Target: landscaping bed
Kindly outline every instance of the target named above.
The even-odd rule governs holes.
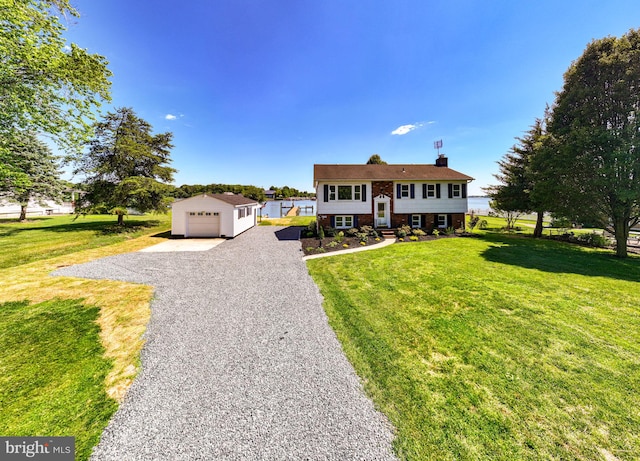
[[[369,226],[364,226],[358,229],[349,229],[342,231],[334,229],[326,229],[322,238],[315,236],[310,228],[302,232],[300,240],[302,249],[305,255],[311,255],[345,250],[369,246],[379,243],[385,239]],[[447,233],[427,233],[427,231],[419,229],[412,229],[407,226],[395,230],[396,243],[408,243],[474,235],[467,232],[463,232],[459,231]]]

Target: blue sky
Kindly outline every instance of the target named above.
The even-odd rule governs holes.
[[[313,190],[313,163],[364,163],[375,152],[389,163],[434,163],[434,141],[442,139],[450,167],[477,178],[470,185],[470,194],[482,194],[482,187],[495,182],[496,163],[554,99],[554,92],[562,89],[563,74],[591,40],[609,35],[619,36],[640,25],[640,1],[546,0],[531,1],[399,0],[380,1],[344,0],[205,0],[171,1],[75,0],[81,17],[68,23],[67,39],[107,58],[113,71],[112,104],[104,109],[127,106],[153,125],[155,132],[174,132],[173,167],[178,169],[174,184],[251,184],[264,187],[288,185],[303,190]]]

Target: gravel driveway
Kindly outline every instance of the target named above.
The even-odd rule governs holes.
[[[110,257],[56,271],[54,275],[115,279],[150,284],[156,287],[151,319],[145,336],[146,344],[142,352],[142,370],[94,451],[93,460],[356,460],[392,460],[392,428],[364,395],[359,380],[344,355],[322,309],[322,298],[303,261],[299,242],[291,240],[290,230],[276,227],[256,227],[211,250],[202,252],[132,253]]]

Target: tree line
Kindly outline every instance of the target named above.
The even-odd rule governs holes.
[[[499,173],[495,176],[500,184],[489,187],[487,191],[500,210],[538,214],[534,236],[542,236],[542,220],[545,212],[578,223],[587,223],[607,230],[615,237],[617,257],[627,257],[627,245],[630,229],[640,221],[640,30],[632,30],[621,37],[609,37],[592,41],[581,56],[565,72],[563,88],[556,95],[555,101],[518,141],[499,162]]]

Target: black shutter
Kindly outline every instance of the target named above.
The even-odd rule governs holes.
[[[441,198],[441,186],[438,182],[438,184],[436,184],[436,198]]]
[[[462,191],[462,198],[467,198],[467,185],[466,183],[461,185],[463,186],[461,187]]]
[[[324,195],[323,200],[324,202],[328,202],[329,200],[329,187],[326,183],[324,186]]]
[[[447,214],[447,228],[452,227],[453,225],[453,221],[452,214]]]
[[[335,216],[331,216],[330,219],[330,227],[335,228]]]
[[[420,218],[420,226],[421,228],[425,228],[426,226],[426,217],[425,215],[421,215]]]
[[[361,200],[364,202],[368,201],[367,200],[367,188],[366,184],[363,184],[361,187]]]
[[[353,226],[354,228],[358,228],[359,227],[358,224],[358,215],[355,215],[353,218]]]
[[[413,199],[415,198],[415,184],[410,184],[410,198]]]
[[[423,199],[427,199],[428,198],[427,193],[427,184],[422,184],[422,197]]]
[[[396,193],[397,199],[401,199],[401,185],[399,184],[397,184],[397,189]]]
[[[453,184],[449,183],[448,186],[448,198],[452,198],[453,196]]]

